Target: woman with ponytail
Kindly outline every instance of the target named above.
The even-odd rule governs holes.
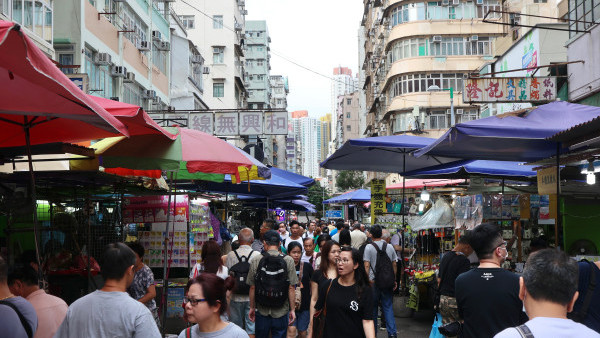
[[[364,268],[363,261],[359,251],[351,247],[342,247],[337,262],[338,277],[328,283],[323,283],[319,289],[319,297],[315,307],[318,311],[326,306],[327,315],[322,336],[326,338],[340,337],[349,338],[376,338],[373,320],[373,298],[367,274]]]
[[[196,324],[184,330],[179,334],[179,338],[222,337],[241,338],[245,338],[249,337],[247,333],[236,325],[228,322],[222,321],[221,316],[226,312],[227,308],[226,293],[234,287],[235,279],[231,276],[226,278],[225,280],[212,273],[203,273],[188,281],[185,291],[186,295],[184,298],[185,311],[184,316],[185,320]]]

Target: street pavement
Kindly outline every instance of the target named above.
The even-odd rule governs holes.
[[[433,310],[428,309],[426,310],[421,310],[417,312],[416,311],[412,317],[396,317],[397,335],[398,337],[407,338],[425,338],[429,337],[434,318],[434,314]],[[387,338],[387,331],[385,330],[378,329],[377,336],[379,338]]]

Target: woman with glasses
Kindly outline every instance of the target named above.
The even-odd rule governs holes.
[[[373,317],[373,297],[368,278],[359,251],[350,247],[342,247],[337,264],[338,277],[328,283],[320,284],[318,301],[315,308],[320,310],[326,307],[325,323],[323,337],[365,338],[376,338]]]
[[[194,278],[189,280],[185,289],[186,295],[184,298],[184,319],[188,322],[196,324],[184,330],[179,334],[179,338],[185,338],[190,337],[194,338],[205,337],[222,337],[245,338],[249,337],[247,333],[236,325],[228,322],[222,321],[221,316],[227,311],[226,292],[234,287],[235,281],[234,277],[228,277],[224,280],[212,273],[204,273]]]
[[[309,327],[312,327],[312,323],[315,311],[315,305],[318,299],[318,291],[321,285],[327,283],[327,284],[338,276],[336,263],[339,257],[340,251],[340,247],[338,243],[330,240],[323,244],[321,251],[321,256],[316,259],[320,259],[320,264],[318,261],[319,266],[313,275],[310,283],[311,287],[310,317],[310,322]],[[326,236],[324,234],[320,237]]]
[[[298,337],[302,338],[306,337],[310,321],[310,313],[309,309],[311,296],[311,290],[310,286],[313,273],[313,269],[311,264],[301,262],[302,248],[298,242],[291,242],[287,248],[288,255],[291,256],[294,261],[299,281],[299,284],[295,286],[296,290],[300,289],[300,301],[299,306],[296,307],[296,319],[294,323],[288,327],[288,337],[296,337],[296,332],[298,333]],[[296,301],[298,304],[298,299]]]

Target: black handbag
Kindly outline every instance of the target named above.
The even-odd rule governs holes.
[[[333,281],[332,279],[326,293],[325,300],[323,309],[316,311],[313,318],[312,335],[313,338],[323,338],[324,329],[326,318],[327,297]]]
[[[438,327],[439,332],[443,335],[447,337],[454,337],[459,335],[462,331],[462,323],[457,321],[456,321]]]

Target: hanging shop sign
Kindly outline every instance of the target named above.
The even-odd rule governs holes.
[[[556,167],[551,167],[547,168],[541,169],[537,171],[537,180],[538,192],[540,195],[557,194],[557,174]]]
[[[160,125],[167,126],[174,124],[185,126],[191,129],[200,131],[217,136],[259,135],[288,135],[288,112],[241,111],[236,112],[177,112],[161,114],[154,113],[149,115]]]
[[[344,217],[344,213],[343,210],[326,210],[325,214],[327,219],[340,219]]]
[[[386,185],[385,180],[381,180],[373,179],[371,182],[371,205],[370,203],[371,211],[371,223],[374,224],[377,222],[377,217],[383,215],[386,211],[386,203],[385,199],[386,195]]]
[[[556,77],[504,77],[500,78],[470,78],[465,81],[463,93],[463,101],[466,103],[487,103],[504,102],[508,103],[521,102],[547,102],[556,100],[557,96]]]

